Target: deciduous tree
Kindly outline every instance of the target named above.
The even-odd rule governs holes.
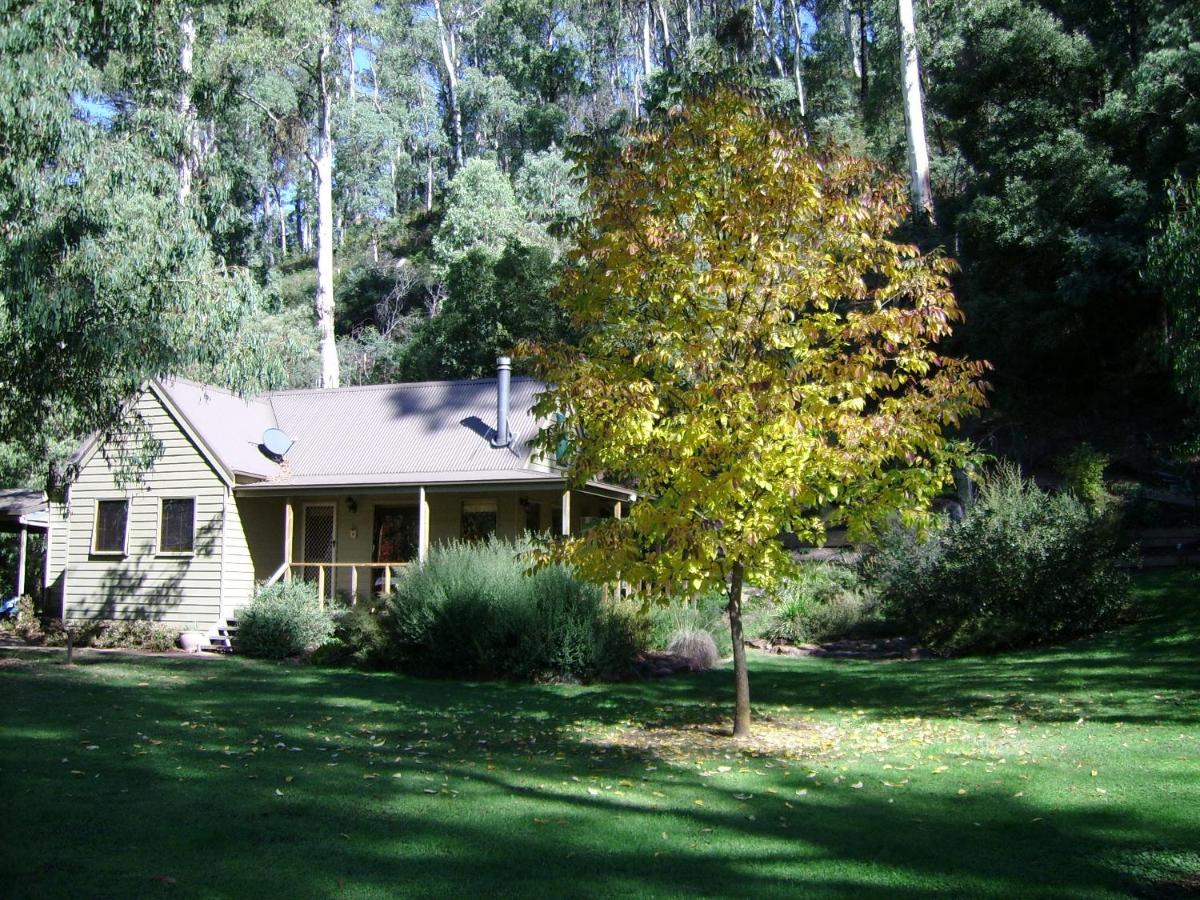
[[[589,215],[580,231],[577,264],[566,269],[555,295],[582,336],[578,344],[532,346],[537,369],[549,386],[537,409],[554,421],[539,437],[548,454],[567,443],[566,465],[575,483],[603,474],[631,479],[641,497],[623,518],[610,519],[546,551],[594,580],[644,582],[658,600],[710,589],[727,590],[736,684],[735,737],[750,730],[749,690],[740,617],[744,583],[769,584],[793,564],[777,536],[784,531],[818,542],[830,523],[845,523],[860,534],[885,516],[918,517],[950,477],[952,452],[942,431],[984,403],[984,364],[952,358],[939,346],[960,316],[948,279],[952,261],[892,240],[908,212],[904,182],[857,158],[807,148],[800,131],[729,91],[687,103],[665,131],[638,135],[587,189]]]

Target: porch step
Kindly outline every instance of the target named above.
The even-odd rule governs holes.
[[[237,631],[237,625],[235,619],[226,620],[225,624],[217,626],[217,635],[210,638],[210,649],[216,652],[227,653],[233,653],[233,639]]]

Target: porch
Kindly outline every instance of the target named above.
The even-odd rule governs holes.
[[[462,485],[348,489],[335,493],[329,489],[239,493],[237,503],[257,582],[267,584],[299,578],[314,582],[323,601],[337,599],[351,603],[390,591],[394,580],[409,566],[423,562],[434,545],[453,540],[480,540],[492,535],[514,539],[525,533],[575,534],[599,519],[622,516],[625,493],[598,486],[571,490],[536,484],[473,486],[465,491]]]

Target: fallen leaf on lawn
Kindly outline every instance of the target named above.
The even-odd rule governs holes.
[[[701,806],[701,807],[705,805],[703,800],[699,799],[697,799],[693,801],[694,805]]]
[[[158,881],[164,884],[172,885],[176,884],[176,880],[174,877],[166,875],[154,875],[150,876],[150,880]]]
[[[737,799],[743,801],[748,800],[753,798],[753,794],[747,794],[739,793],[732,795]]]
[[[863,782],[860,781],[850,786],[855,789],[860,789],[864,787]]]
[[[282,791],[278,789],[275,789],[275,794],[278,796],[284,796]]]

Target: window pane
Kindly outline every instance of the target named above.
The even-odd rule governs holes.
[[[531,501],[526,503],[524,511],[525,515],[525,530],[531,533],[537,533],[541,531],[541,503]]]
[[[497,509],[495,501],[464,501],[462,507],[461,533],[462,539],[468,541],[481,540],[495,534],[497,529]]]
[[[97,514],[94,547],[97,552],[124,552],[127,517],[127,500],[100,500],[97,505]]]
[[[163,499],[162,504],[160,546],[160,552],[192,552],[194,543],[194,499]]]

